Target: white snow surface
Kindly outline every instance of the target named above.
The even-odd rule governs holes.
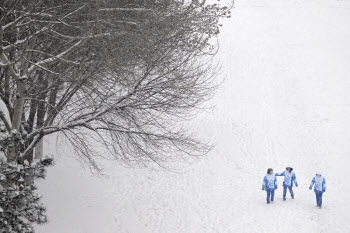
[[[341,233],[350,232],[350,203],[349,199],[350,187],[348,178],[350,158],[350,0],[237,0],[231,19],[225,21],[220,38],[220,60],[223,67],[222,74],[227,78],[211,103],[217,106],[200,114],[193,124],[193,128],[201,138],[216,141],[216,147],[208,156],[192,164],[179,164],[188,172],[178,173],[132,169],[106,163],[106,177],[101,179],[93,176],[72,158],[65,156],[55,156],[57,165],[49,170],[47,179],[39,183],[39,190],[47,207],[50,221],[47,225],[37,227],[38,232],[45,233],[220,233],[228,232],[249,233],[293,232],[318,233],[324,232]],[[266,192],[261,190],[262,182],[267,169],[271,167],[276,172],[282,172],[288,164],[292,164],[300,187],[294,188],[295,200],[291,199],[289,193],[286,202],[282,201],[282,177],[278,177],[278,188],[274,204],[266,205]],[[323,209],[316,209],[315,193],[308,189],[317,169],[322,170],[327,182],[327,190],[323,197]],[[51,143],[48,152],[56,153]]]

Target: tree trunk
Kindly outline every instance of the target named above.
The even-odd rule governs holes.
[[[36,100],[32,100],[30,105],[30,109],[28,119],[27,121],[28,125],[28,133],[31,133],[33,129],[34,125],[35,116],[37,111],[37,107],[38,105]]]
[[[27,96],[27,79],[21,79],[17,81],[17,90],[15,104],[13,113],[12,124],[12,130],[17,130],[19,133],[24,106],[25,99]],[[16,145],[11,146],[13,147],[9,147],[8,160],[8,162],[15,162],[17,158],[18,152],[18,148],[20,148]]]
[[[59,84],[60,86],[58,79],[56,79],[55,81],[54,79],[52,86],[49,97],[47,109],[47,117],[45,122],[43,123],[46,125],[48,125],[48,123],[53,115],[54,115],[57,110],[56,109],[56,104],[57,96],[59,88]],[[54,120],[54,116],[52,119],[53,119],[52,121]]]
[[[19,130],[22,116],[23,111],[24,107],[25,98],[27,97],[27,80],[25,79],[19,79],[21,80],[17,81],[17,90],[15,103],[13,115],[12,125],[12,129],[15,130]]]
[[[43,158],[43,138],[41,139],[40,140],[35,147],[35,151],[34,160],[39,160]]]
[[[48,92],[47,87],[48,89],[48,80],[43,78],[43,76],[42,76],[39,78],[40,82],[40,88],[41,92],[39,95],[37,111],[37,117],[36,128],[41,128],[44,124],[44,120],[46,113],[46,104],[45,102],[46,96]],[[40,139],[39,143],[37,144],[35,148],[35,152],[34,159],[38,159],[40,160],[43,156],[43,139]]]

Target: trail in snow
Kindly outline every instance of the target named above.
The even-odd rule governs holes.
[[[350,72],[350,2],[330,0],[293,1],[275,0],[245,0],[236,2],[232,19],[226,23],[221,36],[221,59],[227,78],[213,101],[216,106],[215,110],[209,110],[200,115],[192,125],[201,137],[217,142],[216,148],[204,159],[186,167],[187,173],[181,174],[159,171],[135,170],[107,164],[107,178],[101,179],[92,176],[71,159],[58,157],[56,166],[50,170],[46,181],[40,183],[40,190],[43,194],[51,222],[45,226],[38,227],[38,232],[53,233],[69,232],[76,233],[192,233],[237,232],[241,233],[288,232],[314,233],[329,232],[341,233],[350,232],[350,204],[347,200],[350,190],[350,185],[347,177],[350,160],[350,81],[348,77]],[[275,195],[275,202],[269,205],[265,203],[266,193],[260,189],[267,168],[272,167],[275,172],[282,172],[287,164],[294,164],[299,187],[294,189],[295,197],[293,201],[287,193],[287,201],[282,201],[282,177],[278,177],[279,187]],[[327,181],[327,190],[323,198],[323,209],[316,209],[315,196],[308,188],[316,169],[322,169]]]

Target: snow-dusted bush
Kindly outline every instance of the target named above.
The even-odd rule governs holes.
[[[47,166],[52,165],[52,158],[46,158],[30,165],[26,161],[23,165],[4,163],[0,163],[0,233],[34,233],[33,223],[41,224],[47,222],[47,218],[45,214],[46,210],[44,206],[40,203],[41,196],[35,192],[36,188],[34,184],[29,184],[28,180],[38,178],[45,178],[45,171]]]

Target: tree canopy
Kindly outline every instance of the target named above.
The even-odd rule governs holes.
[[[199,141],[189,132],[182,127],[181,121],[192,114],[201,104],[210,98],[216,86],[214,79],[215,69],[210,60],[217,50],[217,39],[221,19],[230,16],[229,7],[216,4],[209,4],[204,0],[74,0],[3,0],[0,4],[0,119],[0,159],[2,176],[6,178],[1,183],[6,193],[20,190],[23,193],[8,196],[7,203],[14,198],[34,197],[26,187],[33,184],[30,178],[36,177],[32,171],[44,168],[40,164],[47,164],[43,158],[43,138],[50,134],[59,133],[63,134],[73,147],[80,158],[97,171],[100,169],[95,161],[98,157],[110,158],[130,164],[143,165],[151,161],[161,165],[178,157],[204,155],[211,146]],[[9,218],[21,218],[12,211],[17,208],[25,209],[27,201],[18,206],[6,207],[0,202],[3,211],[12,213]],[[21,215],[30,222],[44,222],[38,218]],[[7,228],[7,232],[16,232],[17,227]],[[43,211],[39,203],[36,207],[42,216]],[[19,184],[23,177],[26,181],[22,188]]]
[[[64,132],[82,157],[93,164],[93,156],[99,154],[91,148],[91,139],[104,145],[114,157],[128,162],[145,160],[160,161],[172,152],[202,153],[208,148],[176,127],[172,127],[175,119],[184,116],[208,98],[213,89],[211,66],[205,58],[216,51],[214,38],[219,34],[219,19],[229,15],[229,8],[206,4],[202,1],[143,1],[24,1],[6,0],[1,5],[1,75],[1,97],[8,109],[12,122],[6,122],[8,132],[15,130],[26,136],[23,148],[7,155],[10,160],[29,158],[31,160],[33,149],[43,136],[57,132]],[[82,130],[90,133],[81,134]],[[85,139],[89,134],[90,140]]]

